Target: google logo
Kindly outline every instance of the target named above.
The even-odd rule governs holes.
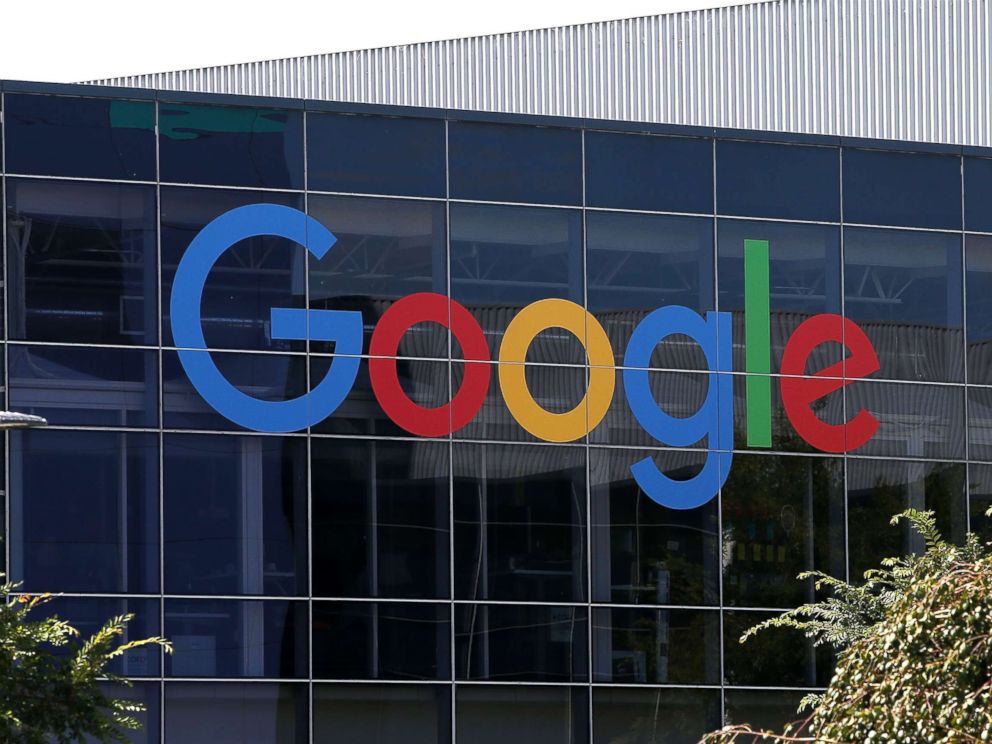
[[[480,324],[462,304],[436,293],[411,294],[393,303],[378,321],[370,342],[369,372],[373,391],[384,412],[402,429],[419,436],[440,437],[461,429],[473,419],[485,401],[495,365],[503,398],[514,420],[535,437],[550,442],[573,442],[600,425],[615,395],[614,351],[603,327],[583,306],[554,297],[522,307],[506,328],[494,365]],[[170,304],[173,334],[183,368],[196,390],[214,410],[242,427],[261,432],[301,431],[331,415],[349,395],[357,377],[362,349],[363,316],[354,311],[271,308],[271,336],[276,339],[334,341],[337,356],[323,379],[304,395],[284,401],[264,401],[243,393],[222,375],[206,345],[199,313],[207,277],[218,258],[236,242],[259,235],[279,236],[303,246],[318,259],[326,255],[337,240],[325,226],[297,209],[271,204],[256,204],[233,209],[214,219],[191,242],[177,268]],[[703,468],[692,479],[677,481],[665,476],[649,457],[631,465],[631,473],[642,490],[657,503],[675,509],[693,509],[710,501],[726,481],[733,459],[732,316],[726,312],[707,312],[705,316],[685,307],[671,305],[652,310],[636,326],[624,353],[622,374],[625,398],[639,425],[661,444],[682,448],[706,440],[708,451]],[[864,331],[854,322],[834,314],[819,314],[804,321],[790,336],[783,351],[778,382],[785,413],[798,434],[814,448],[831,453],[852,451],[868,442],[878,429],[879,421],[864,408],[840,425],[819,419],[812,405],[827,395],[880,369],[877,353]],[[748,239],[745,243],[745,347],[747,447],[771,447],[771,369],[768,242]],[[462,349],[465,372],[461,385],[448,403],[432,409],[412,401],[401,388],[395,357],[402,337],[415,325],[429,321],[447,327]],[[584,345],[588,363],[588,386],[584,399],[572,410],[560,413],[546,410],[529,394],[524,363],[530,343],[545,329],[566,329]],[[692,416],[675,418],[660,408],[649,386],[650,357],[658,343],[675,334],[687,336],[701,348],[711,375],[705,399]],[[847,350],[845,359],[821,370],[807,372],[809,357],[819,345],[834,342]]]

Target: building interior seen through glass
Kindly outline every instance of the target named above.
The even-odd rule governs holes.
[[[89,632],[113,613],[135,612],[134,637],[163,634],[176,645],[172,656],[142,650],[116,663],[137,684],[125,693],[148,706],[139,742],[645,744],[689,742],[729,721],[771,726],[793,720],[798,699],[829,681],[833,659],[786,630],[737,643],[748,626],[817,596],[796,574],[813,569],[854,581],[885,557],[922,548],[918,537],[888,519],[907,507],[934,509],[944,533],[959,541],[968,528],[992,538],[984,512],[992,502],[992,215],[975,205],[992,195],[992,154],[760,133],[727,133],[397,109],[350,112],[342,105],[216,97],[61,95],[8,86],[3,95],[4,298],[2,366],[7,409],[45,416],[51,425],[6,438],[5,570],[27,592],[64,593],[48,607]],[[303,396],[345,358],[333,341],[273,333],[272,308],[361,313],[362,355],[353,387],[334,412],[300,431],[249,431],[210,406],[187,377],[173,333],[170,304],[178,266],[194,237],[222,213],[261,202],[306,212],[334,234],[334,247],[321,257],[283,236],[260,234],[236,242],[215,262],[201,294],[202,334],[219,372],[245,395],[272,402]],[[435,293],[466,309],[480,328],[489,359],[468,358],[464,338],[437,322],[417,322],[401,335],[392,364],[404,396],[421,408],[441,409],[485,366],[488,387],[475,414],[450,406],[452,425],[438,436],[416,436],[384,409],[371,372],[374,333],[393,304],[416,293]],[[845,339],[820,345],[808,356],[808,373],[829,368],[841,379],[814,407],[819,421],[838,426],[863,409],[879,422],[869,441],[827,453],[800,436],[783,407],[784,355],[798,328],[819,313],[851,320],[878,353],[878,371],[848,374]],[[628,404],[631,336],[650,312],[668,306],[729,315],[731,357],[719,370],[691,335],[672,333],[654,346],[642,385],[670,418],[689,420],[723,389],[721,428],[674,447],[654,437]],[[555,297],[588,311],[584,332],[545,327],[528,345],[520,378],[533,402],[549,413],[579,412],[591,426],[558,442],[537,435],[512,414],[499,360],[510,323],[527,306]],[[645,493],[631,469],[645,460],[671,481],[691,481],[718,448],[732,465],[721,489],[695,508],[671,509]],[[748,241],[767,243],[769,367],[752,371],[745,340]],[[592,413],[595,370],[588,356],[598,327],[608,339],[615,390],[599,416]],[[749,444],[749,384],[755,375],[771,378],[768,445]]]

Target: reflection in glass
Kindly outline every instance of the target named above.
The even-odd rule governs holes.
[[[962,248],[960,236],[946,233],[912,232],[845,227],[845,313],[865,331],[877,351],[881,366],[879,376],[892,379],[940,381],[961,381],[963,377],[963,338]]]
[[[385,441],[379,440],[312,439],[313,592],[315,596],[362,597],[438,598],[449,596],[449,473],[447,444],[423,441]]]
[[[6,146],[6,172],[11,173],[116,179],[154,180],[156,176],[155,129],[155,102],[147,101],[6,93],[4,97],[4,123]]]
[[[720,705],[720,691],[716,689],[640,688],[617,688],[599,687],[593,689],[593,741],[597,744],[683,744],[697,739],[702,733],[717,729],[721,726]]]
[[[10,560],[12,580],[24,582],[23,590],[33,592],[157,592],[159,586],[158,539],[158,437],[153,434],[83,431],[40,430],[11,433],[10,492]]]
[[[968,235],[965,237],[966,271],[967,354],[968,358],[967,375],[968,382],[974,384],[992,384],[992,236]]]
[[[165,636],[174,643],[174,653],[166,656],[166,675],[173,677],[232,677],[295,678],[306,677],[308,672],[308,638],[307,605],[306,601],[254,600],[167,599],[165,606]]]
[[[682,480],[694,476],[702,466],[704,453],[683,450],[661,451],[592,448],[590,452],[592,557],[593,601],[639,604],[715,605],[719,603],[719,573],[720,569],[717,502],[716,498],[697,509],[683,511],[667,509],[649,498],[635,483],[628,467],[645,457],[652,457],[661,471],[671,479]]]
[[[809,712],[798,713],[798,708],[801,700],[807,693],[799,691],[776,691],[728,689],[725,693],[725,722],[737,724],[747,723],[756,729],[763,730],[782,731],[787,724],[805,719]]]
[[[156,744],[160,741],[161,721],[161,686],[158,682],[136,681],[132,687],[125,687],[117,683],[103,682],[99,684],[101,692],[109,698],[121,699],[138,703],[144,706],[144,712],[130,713],[141,723],[141,728],[127,733],[129,744]],[[86,739],[86,744],[97,744],[90,739]]]
[[[719,310],[732,313],[734,350],[733,368],[739,372],[745,370],[745,300],[744,245],[746,240],[766,241],[768,245],[769,298],[771,345],[771,372],[778,372],[784,346],[798,325],[812,316],[821,313],[839,314],[841,309],[840,232],[839,227],[720,219],[718,223],[718,256]],[[813,355],[807,372],[811,373],[842,360],[842,350],[838,344],[822,344]]]
[[[455,610],[455,627],[456,678],[467,680],[558,682],[576,682],[588,679],[587,609],[583,607],[561,606],[458,604]]]
[[[370,740],[378,742],[402,742],[406,744],[445,744],[451,741],[451,687],[446,685],[378,685],[372,684],[352,685],[315,684],[313,702],[314,742],[333,742],[337,744],[369,744]]]
[[[456,741],[477,744],[585,744],[589,741],[588,726],[589,710],[588,687],[543,686],[539,687],[474,685],[456,687]]]
[[[416,680],[451,679],[450,640],[450,604],[366,602],[315,602],[313,606],[313,677],[324,679],[383,679]]]
[[[716,147],[717,173],[717,208],[719,214],[837,222],[840,218],[839,168],[840,164],[838,148],[725,140],[718,139]]]
[[[586,485],[584,449],[571,447],[455,444],[454,449],[454,552],[455,590],[456,598],[555,602],[584,601],[586,594],[586,543],[585,520]]]
[[[156,222],[155,187],[148,186],[11,179],[7,181],[8,301],[9,337],[39,341],[67,341],[75,343],[156,344],[158,337]]]
[[[587,206],[672,212],[713,213],[713,145],[710,139],[607,132],[587,131],[585,136],[586,200]]]
[[[306,248],[283,238],[261,235],[240,241],[225,251],[213,266],[202,292],[201,310],[203,334],[208,348],[263,350],[305,350],[305,342],[271,338],[270,327],[272,307],[303,308],[305,301],[305,274]],[[189,188],[163,187],[161,192],[162,318],[163,344],[172,345],[170,305],[176,267],[193,239],[212,220],[234,208],[261,202],[286,206],[302,210],[304,200],[299,196],[280,193]]]
[[[580,205],[582,201],[582,136],[580,130],[477,122],[449,121],[448,142],[450,196],[454,198],[514,202],[531,202],[564,205]]]
[[[992,200],[992,158],[964,157],[963,161],[964,195],[965,206],[964,210],[965,230],[992,232],[992,216],[988,207]]]
[[[970,530],[976,533],[984,542],[992,541],[992,516],[985,516],[992,506],[992,466],[986,465],[970,464],[968,468],[969,492]]]
[[[306,684],[276,683],[170,682],[165,684],[165,740],[171,742],[209,742],[213,744],[305,744],[309,739],[309,722]]]
[[[825,687],[833,673],[834,661],[827,647],[814,648],[811,643],[800,634],[788,629],[772,629],[757,634],[742,644],[739,640],[746,630],[772,616],[766,612],[736,610],[723,613],[724,647],[724,681],[725,685],[772,687],[792,686],[799,687]]]
[[[646,684],[720,684],[720,649],[719,616],[715,611],[653,608],[593,608],[593,659],[594,681],[601,682]]]
[[[444,197],[446,189],[445,162],[445,122],[441,119],[427,119],[316,112],[308,112],[307,117],[307,169],[308,189],[352,193],[393,194],[407,196]]]
[[[749,454],[738,454],[722,492],[724,544],[724,604],[729,605],[787,608],[815,600],[812,581],[800,582],[795,577],[802,571],[819,570],[841,579],[845,579],[843,465],[841,459]]]
[[[587,246],[588,308],[605,329],[615,353],[617,364],[622,364],[624,353],[633,330],[647,314],[662,306],[681,305],[702,313],[713,308],[713,227],[711,219],[622,213],[590,212],[586,216]],[[697,345],[680,335],[669,337],[659,345],[651,364],[656,367],[706,369],[705,359]]]
[[[303,124],[301,111],[227,106],[190,105],[162,102],[159,107],[159,153],[162,181],[181,183],[201,183],[269,188],[303,188]]]
[[[306,442],[302,438],[183,435],[167,434],[164,440],[163,484],[165,592],[177,594],[221,594],[305,595],[307,591],[307,489]]]
[[[364,351],[368,350],[368,339],[382,314],[398,299],[417,292],[447,293],[444,203],[310,195],[308,206],[311,215],[333,232],[338,242],[320,261],[309,255],[309,301],[311,309],[360,311],[365,325]],[[440,324],[420,322],[402,337],[397,356],[446,358],[448,354],[447,332]],[[314,341],[311,346],[312,351],[333,352],[333,344]]]
[[[866,460],[851,458],[847,468],[849,572],[852,581],[860,582],[865,570],[879,567],[881,559],[924,552],[924,539],[903,520],[899,525],[889,525],[891,517],[907,509],[935,510],[938,525],[944,537],[955,542],[963,540],[967,520],[964,464],[955,464],[889,460]]]
[[[69,347],[8,345],[11,409],[45,417],[50,424],[67,425],[151,427],[158,424],[158,353],[153,351],[77,346]]]

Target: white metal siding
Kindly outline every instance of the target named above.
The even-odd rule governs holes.
[[[314,99],[830,134],[992,146],[990,79],[990,0],[775,0],[756,4],[522,32],[95,81],[104,84],[177,90],[292,97]]]

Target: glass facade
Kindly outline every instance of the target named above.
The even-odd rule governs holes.
[[[131,655],[119,671],[139,681],[130,694],[149,705],[141,742],[345,742],[621,744],[692,741],[726,721],[771,726],[792,719],[798,698],[828,682],[833,660],[792,633],[769,633],[742,647],[736,641],[751,624],[816,596],[795,574],[813,568],[854,580],[884,556],[920,548],[919,539],[887,520],[905,507],[934,508],[946,533],[958,540],[969,527],[992,537],[984,511],[992,501],[992,306],[992,224],[982,202],[992,191],[992,159],[953,151],[906,152],[835,141],[789,143],[767,134],[620,131],[601,124],[424,111],[354,112],[220,98],[129,100],[20,91],[3,94],[3,382],[7,408],[48,417],[50,427],[5,436],[4,565],[25,592],[64,592],[52,607],[87,631],[112,613],[137,612],[134,633],[168,635],[177,653]],[[300,209],[334,232],[336,245],[322,257],[283,237],[256,234],[224,252],[206,279],[200,309],[205,342],[224,377],[248,396],[275,402],[303,395],[346,357],[333,341],[274,333],[271,309],[361,312],[363,332],[356,384],[335,412],[301,431],[249,432],[208,405],[186,376],[172,330],[170,302],[179,263],[193,238],[218,215],[258,202]],[[783,355],[798,328],[821,312],[854,320],[876,349],[880,368],[816,400],[816,417],[837,426],[864,409],[880,423],[868,443],[824,453],[800,437],[783,410]],[[669,447],[646,431],[628,405],[625,351],[639,323],[658,307],[730,314],[731,359],[718,375],[698,342],[677,332],[652,348],[646,389],[671,417],[690,420],[727,376],[734,428]],[[415,322],[386,361],[406,398],[435,411],[484,370],[489,381],[479,408],[440,435],[414,436],[385,408],[369,366],[385,361],[371,347],[379,322],[402,298],[427,291],[459,302],[480,326],[489,360],[469,355],[455,325]],[[510,413],[499,356],[510,324],[525,306],[555,297],[589,311],[583,329],[543,328],[528,345],[520,380],[545,412],[588,411],[582,435],[549,442]],[[734,451],[729,475],[714,498],[694,509],[668,509],[643,491],[630,468],[647,460],[672,481],[689,481],[705,468],[708,448]],[[747,241],[767,242],[769,368],[749,367]],[[596,325],[610,342],[615,393],[594,422],[595,367],[586,366]],[[770,378],[770,446],[749,445],[748,395],[753,377]],[[805,373],[831,368],[844,384],[845,343],[816,346]]]

